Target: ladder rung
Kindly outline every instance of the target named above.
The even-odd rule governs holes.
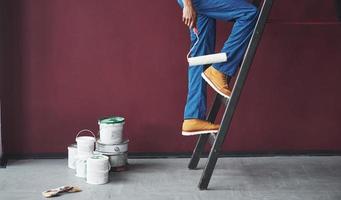
[[[219,98],[220,103],[226,106],[227,106],[227,105],[229,101],[229,99],[224,97],[224,96],[221,95],[217,93]]]
[[[223,103],[226,107],[228,105],[229,99],[228,98],[224,98],[223,101]]]
[[[211,146],[213,145],[216,138],[216,134],[212,133],[210,134],[209,135],[208,141]]]

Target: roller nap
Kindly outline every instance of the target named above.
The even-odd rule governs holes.
[[[226,53],[216,53],[218,54],[203,55],[205,56],[192,57],[188,58],[189,67],[190,66],[202,65],[211,64],[225,62],[227,61],[227,57]]]
[[[187,55],[187,59],[189,64],[189,66],[194,66],[212,64],[219,63],[228,61],[227,60],[227,56],[226,53],[222,53],[212,54],[201,56],[193,57],[189,57],[194,48],[196,47],[200,39],[199,36],[199,31],[195,28],[194,27],[193,31],[196,37],[196,41],[195,43],[190,50]]]

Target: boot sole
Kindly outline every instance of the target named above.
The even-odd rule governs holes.
[[[190,132],[182,131],[182,135],[185,136],[191,136],[205,134],[213,133],[217,133],[219,131],[217,130],[206,130],[202,131],[196,131]]]
[[[203,73],[201,75],[204,80],[218,93],[222,96],[228,99],[230,99],[230,96],[228,96],[220,91],[208,77]]]

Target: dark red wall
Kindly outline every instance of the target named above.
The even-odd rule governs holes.
[[[97,130],[97,118],[111,114],[123,116],[127,119],[125,134],[130,140],[130,152],[190,152],[193,148],[196,137],[182,137],[180,133],[187,86],[187,69],[185,57],[188,49],[188,33],[181,21],[181,12],[175,0],[98,0],[36,0],[32,1],[20,0],[7,0],[5,4],[5,33],[2,40],[6,49],[5,56],[4,84],[5,102],[4,124],[6,151],[11,154],[52,153],[65,152],[68,145],[72,143],[78,130],[85,128]],[[338,22],[333,0],[277,0],[275,4],[247,83],[242,95],[225,147],[225,151],[254,152],[264,152],[341,151],[341,95],[340,90],[341,64],[341,28]],[[231,26],[219,22],[218,33],[219,48]],[[295,24],[291,22],[310,22],[310,24]]]

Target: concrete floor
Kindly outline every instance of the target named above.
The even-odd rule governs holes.
[[[314,200],[341,200],[341,157],[274,157],[252,158],[223,158],[219,159],[208,190],[204,191],[197,190],[197,186],[202,170],[187,170],[188,159],[143,159],[129,160],[131,166],[129,171],[111,174],[110,183],[105,185],[87,185],[84,180],[74,176],[74,171],[67,168],[67,160],[58,159],[54,160],[10,160],[6,169],[0,169],[0,200],[7,200],[31,200],[44,199],[41,195],[42,191],[64,185],[73,185],[81,187],[83,191],[79,193],[63,195],[55,199],[61,200],[65,199],[100,200],[112,199],[127,200],[161,200],[165,199],[188,200],[217,200],[221,199],[228,200]],[[203,162],[198,167],[203,168]]]

